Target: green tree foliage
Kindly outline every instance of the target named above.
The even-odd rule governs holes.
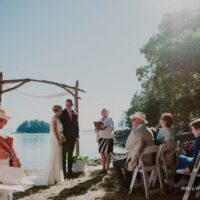
[[[128,115],[136,111],[141,111],[145,112],[150,123],[150,125],[154,125],[157,123],[162,112],[169,112],[173,113],[175,117],[175,121],[177,124],[182,123],[187,125],[192,118],[200,117],[200,37],[200,11],[188,11],[188,10],[166,15],[159,27],[159,33],[151,37],[141,50],[141,53],[144,54],[148,64],[146,66],[142,66],[137,69],[138,80],[141,81],[142,87],[142,92],[134,94],[129,110],[126,112],[127,116],[126,122],[130,127],[130,123],[128,119]]]
[[[29,120],[31,121],[26,121],[22,123],[22,124],[18,126],[17,131],[17,133],[49,133],[50,131],[50,127],[49,123],[43,121],[35,120]]]

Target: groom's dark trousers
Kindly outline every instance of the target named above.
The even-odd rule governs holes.
[[[79,136],[79,130],[78,117],[76,113],[77,112],[72,111],[72,115],[71,119],[70,117],[67,110],[65,108],[60,118],[61,122],[63,126],[63,133],[66,139],[67,140],[65,144],[63,144],[63,151],[62,155],[63,163],[63,170],[64,176],[65,178],[67,174],[66,167],[66,158],[68,161],[68,173],[72,173],[73,159],[73,153],[76,141],[76,140]]]

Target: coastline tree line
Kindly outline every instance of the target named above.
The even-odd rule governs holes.
[[[128,116],[136,111],[141,111],[146,113],[150,126],[155,126],[158,122],[161,113],[165,112],[169,112],[173,113],[176,126],[179,130],[185,130],[190,120],[197,117],[200,117],[200,11],[195,11],[185,10],[165,15],[159,27],[159,32],[151,37],[141,50],[141,53],[145,55],[147,62],[146,66],[141,66],[137,68],[137,76],[141,84],[142,90],[135,93],[131,101],[131,106],[125,113],[125,124],[130,127],[130,123]]]

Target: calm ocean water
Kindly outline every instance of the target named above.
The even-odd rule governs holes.
[[[50,147],[50,134],[12,134],[12,138],[13,136],[15,140],[15,147],[18,154],[23,164],[23,168],[44,168],[47,166],[49,157]],[[91,158],[99,158],[98,150],[98,146],[96,142],[96,134],[92,131],[81,131],[80,136],[80,154],[83,156],[87,156]],[[126,150],[118,146],[114,146],[114,152],[118,153],[123,152]]]

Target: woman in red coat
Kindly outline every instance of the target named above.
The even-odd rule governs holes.
[[[8,161],[8,165],[14,167],[21,167],[21,165],[20,161],[17,156],[13,146],[13,138],[8,136],[3,135],[0,130],[0,158],[1,162],[4,161]],[[3,109],[0,109],[0,129],[4,129],[3,128],[7,123],[10,118],[11,117],[8,117]]]

